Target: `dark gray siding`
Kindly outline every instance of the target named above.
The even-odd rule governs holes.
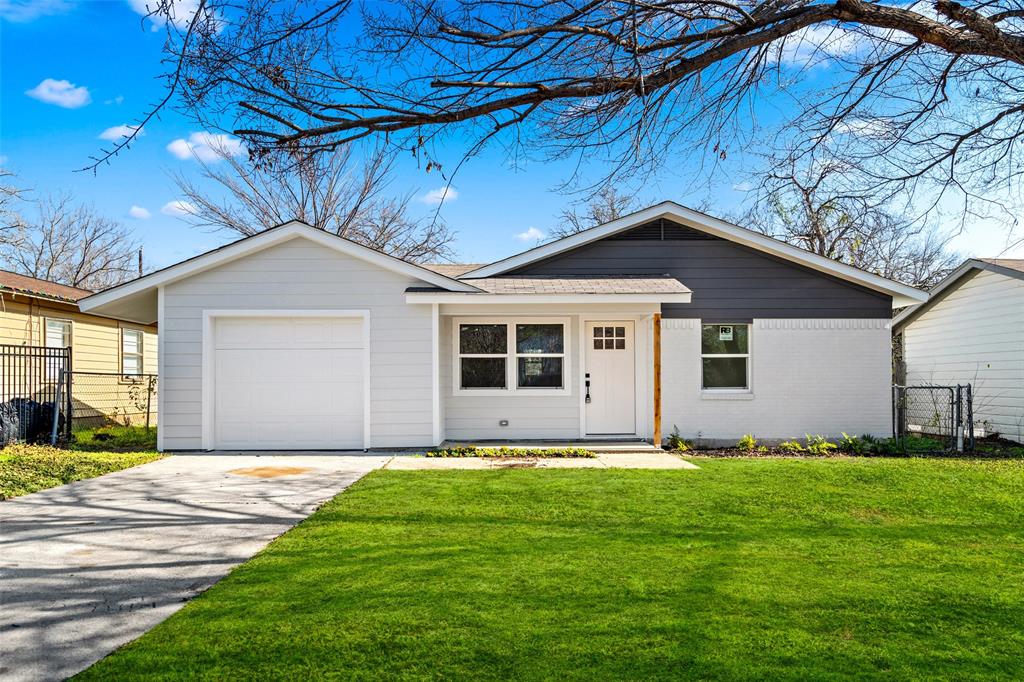
[[[754,318],[886,318],[891,317],[891,297],[725,240],[669,223],[664,238],[649,224],[618,236],[608,238],[543,261],[526,266],[509,274],[528,275],[633,274],[671,274],[693,291],[691,304],[663,304],[663,317],[742,322]]]

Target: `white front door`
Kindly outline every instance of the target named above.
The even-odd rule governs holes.
[[[636,431],[635,397],[634,326],[633,321],[588,321],[585,326],[585,382],[589,383],[585,399],[586,435],[633,435]]]

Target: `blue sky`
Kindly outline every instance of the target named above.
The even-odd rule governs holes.
[[[162,267],[231,240],[231,235],[201,231],[166,213],[166,206],[180,198],[169,175],[173,172],[195,173],[196,161],[173,154],[203,130],[171,110],[149,124],[134,147],[94,173],[78,171],[108,143],[99,138],[107,129],[135,122],[162,93],[161,64],[162,31],[154,31],[135,8],[145,6],[145,0],[41,0],[33,3],[0,0],[0,161],[37,195],[66,191],[134,229],[143,244],[150,267]],[[497,146],[468,161],[453,182],[458,196],[443,205],[441,214],[458,235],[455,248],[459,261],[478,262],[497,259],[533,245],[516,237],[531,229],[545,234],[557,221],[557,214],[573,199],[555,190],[576,166],[570,163],[526,162],[514,169]],[[692,206],[708,199],[714,213],[734,212],[745,196],[741,160],[732,163],[709,184],[697,158],[686,157],[645,184],[639,193],[645,204],[669,198]],[[445,183],[436,173],[428,174],[408,160],[401,165],[390,187],[396,194],[415,193],[414,209],[425,214],[435,209],[426,198]],[[965,255],[994,255],[1006,248],[1006,228],[995,225],[974,225],[952,244]],[[454,141],[450,148],[438,150],[447,169],[456,166],[463,147]],[[1024,256],[1024,245],[1003,255]],[[602,169],[595,164],[591,170],[597,178]],[[827,78],[826,71],[813,76]]]

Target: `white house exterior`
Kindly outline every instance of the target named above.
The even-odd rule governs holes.
[[[974,397],[973,412],[978,433],[993,434],[1024,443],[1024,260],[1006,259],[974,259],[966,262],[934,289],[928,302],[902,312],[894,322],[896,333],[902,334],[907,384],[972,384]]]
[[[435,446],[445,441],[660,439],[676,426],[685,437],[729,442],[748,432],[766,440],[845,432],[887,434],[890,430],[890,309],[925,300],[923,293],[668,202],[492,264],[469,268],[412,265],[299,223],[286,224],[82,300],[81,308],[141,324],[157,322],[160,333],[160,450],[237,450],[411,448]]]

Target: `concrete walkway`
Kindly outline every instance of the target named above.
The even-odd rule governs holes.
[[[471,457],[435,458],[416,456],[396,456],[385,465],[386,470],[438,470],[471,469],[532,468],[617,468],[640,469],[699,469],[696,465],[668,452],[652,449],[644,452],[597,452],[596,458],[544,458],[504,459]]]
[[[316,455],[258,456],[182,455],[0,503],[0,680],[58,680],[79,672],[120,646],[146,632],[346,487],[390,459],[391,455]]]

